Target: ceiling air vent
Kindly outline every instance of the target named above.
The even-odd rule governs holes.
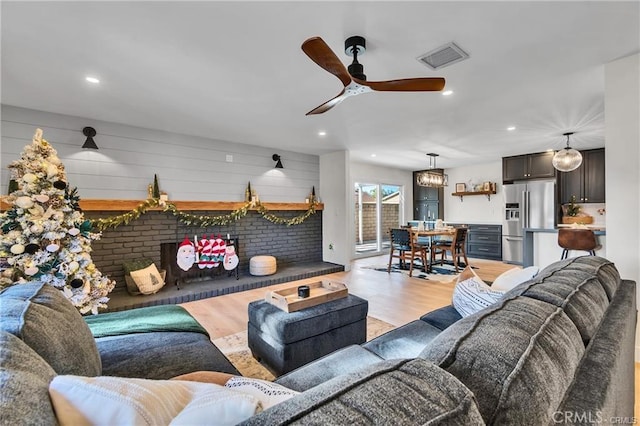
[[[469,55],[453,42],[451,42],[418,57],[417,59],[434,70],[439,69],[452,64],[463,60],[469,57]]]

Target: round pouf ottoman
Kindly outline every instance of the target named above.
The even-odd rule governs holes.
[[[261,256],[255,256],[250,259],[250,274],[255,276],[259,276],[270,275],[275,273],[277,268],[276,259],[274,256],[263,255]]]

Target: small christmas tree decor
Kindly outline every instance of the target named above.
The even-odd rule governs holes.
[[[42,282],[61,289],[65,295],[82,314],[98,313],[99,308],[106,308],[107,296],[114,288],[115,282],[102,275],[93,263],[90,255],[91,241],[99,238],[101,234],[93,233],[90,221],[85,219],[79,207],[79,198],[74,190],[68,189],[64,167],[52,146],[42,138],[42,130],[37,129],[32,144],[26,146],[20,159],[10,164],[11,176],[18,184],[18,188],[6,198],[13,207],[0,214],[0,288],[31,282]]]

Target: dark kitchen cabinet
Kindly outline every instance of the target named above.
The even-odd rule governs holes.
[[[605,203],[605,152],[604,148],[581,151],[583,158],[582,164],[575,170],[571,172],[559,172],[559,199],[561,204],[565,204],[569,203],[572,196],[575,196],[578,203]]]
[[[444,216],[443,206],[444,188],[425,187],[417,185],[416,175],[420,171],[413,171],[413,220],[431,220],[442,219]]]
[[[502,225],[469,224],[466,252],[468,257],[496,260],[502,260]]]
[[[431,221],[443,218],[440,212],[440,201],[428,201],[414,200],[414,214],[413,216],[414,220],[422,220]]]
[[[555,153],[550,151],[509,157],[503,157],[503,183],[509,183],[518,180],[522,180],[548,178],[554,178],[556,172],[552,162],[553,157]]]

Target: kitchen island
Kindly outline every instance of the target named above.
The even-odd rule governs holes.
[[[561,259],[563,249],[559,246],[557,241],[558,227],[554,229],[524,228],[523,249],[523,267],[526,267],[535,265],[541,268]],[[594,230],[598,243],[601,247],[596,251],[596,255],[606,258],[606,231],[604,226],[588,226],[588,228]],[[584,251],[571,250],[568,257],[574,257],[589,254]]]

